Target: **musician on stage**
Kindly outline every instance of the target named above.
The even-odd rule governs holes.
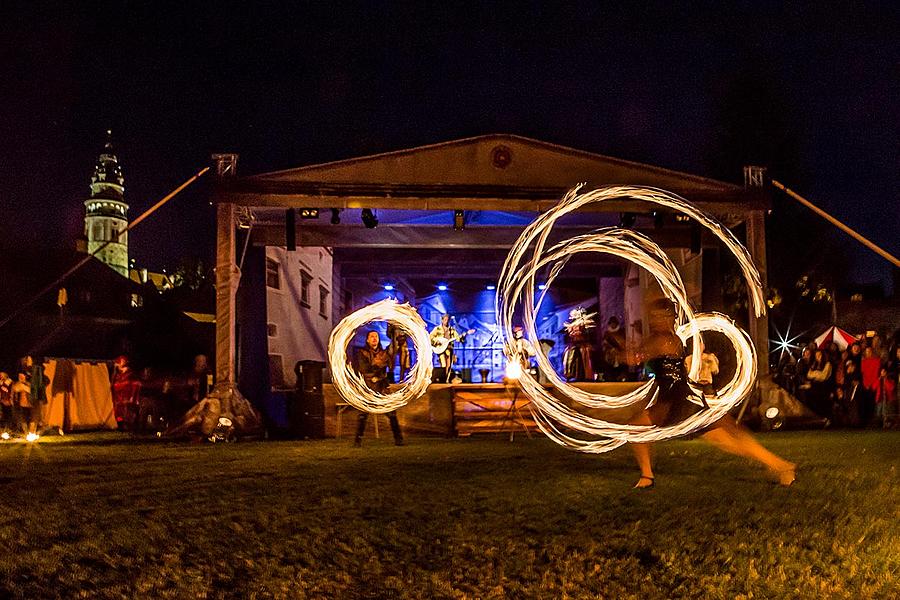
[[[452,376],[453,366],[456,360],[454,349],[454,345],[456,341],[463,341],[466,335],[472,332],[472,330],[466,332],[460,335],[453,324],[451,324],[451,315],[445,313],[441,318],[441,323],[432,330],[430,334],[430,340],[433,348],[438,356],[440,366],[445,369],[446,373],[445,383],[449,383]],[[443,344],[446,343],[446,348],[442,349]]]
[[[408,335],[401,329],[389,321],[387,328],[387,334],[390,340],[390,345],[388,351],[390,359],[388,370],[389,377],[392,375],[394,366],[398,358],[400,368],[398,381],[403,381],[410,368],[411,357],[408,342]]]
[[[564,323],[564,330],[567,341],[563,359],[565,376],[568,381],[594,381],[594,372],[591,356],[593,348],[588,330],[594,328],[594,317],[596,313],[588,313],[584,308],[580,306],[570,312],[570,320]]]
[[[535,356],[536,352],[534,347],[528,339],[524,337],[524,328],[521,326],[515,326],[513,329],[513,339],[511,343],[511,348],[512,354],[519,362],[522,368],[523,372],[530,370],[530,358]]]

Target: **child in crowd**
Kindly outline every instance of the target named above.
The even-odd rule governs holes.
[[[13,401],[12,388],[14,381],[4,372],[0,372],[0,412],[0,429],[6,432],[12,430],[15,426],[15,420],[13,408]]]

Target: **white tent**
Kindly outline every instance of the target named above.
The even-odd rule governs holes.
[[[115,417],[108,369],[105,363],[95,364],[62,359],[45,360],[44,367],[45,378],[47,382],[47,402],[42,409],[42,421],[44,426],[68,431],[80,429],[116,429],[117,425]]]

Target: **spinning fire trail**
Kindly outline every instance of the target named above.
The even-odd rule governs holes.
[[[626,198],[662,206],[689,216],[711,231],[735,255],[748,286],[750,301],[757,316],[764,314],[765,306],[759,275],[749,254],[728,229],[683,198],[663,190],[628,186],[603,188],[580,194],[580,185],[570,191],[556,207],[537,218],[520,236],[504,262],[496,290],[496,317],[509,360],[513,360],[513,317],[521,305],[526,334],[530,340],[538,339],[535,319],[549,288],[571,257],[580,252],[602,252],[628,260],[647,270],[657,280],[665,296],[675,303],[677,310],[677,334],[685,343],[689,338],[699,342],[700,333],[716,331],[729,340],[735,350],[735,374],[715,397],[706,398],[709,408],[671,426],[617,424],[581,413],[576,407],[612,409],[633,406],[647,407],[655,401],[652,382],[647,382],[628,394],[613,396],[585,392],[562,380],[543,351],[536,349],[537,363],[556,391],[572,402],[571,407],[552,395],[528,372],[523,372],[518,382],[532,402],[531,409],[538,426],[555,442],[583,452],[599,453],[609,451],[627,442],[649,442],[688,434],[713,424],[744,399],[756,380],[755,350],[747,334],[722,313],[695,313],[688,300],[680,273],[659,246],[647,237],[628,229],[606,228],[563,241],[546,250],[546,242],[556,220],[588,204]],[[413,308],[387,299],[354,312],[339,323],[329,340],[329,356],[335,388],[348,403],[361,410],[376,413],[391,412],[424,394],[432,376],[431,348],[425,324]],[[374,320],[386,320],[396,324],[412,338],[419,357],[406,383],[392,394],[373,393],[347,363],[346,347],[358,328]],[[700,343],[694,343],[690,378],[696,380],[700,366]],[[535,304],[535,277],[546,270],[549,276]]]

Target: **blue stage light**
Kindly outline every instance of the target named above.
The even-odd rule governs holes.
[[[382,288],[386,291],[392,291],[394,290],[394,286],[390,284],[385,284]]]
[[[436,288],[440,291],[446,291],[447,289],[447,285],[445,284],[439,284]]]
[[[490,291],[494,291],[496,288],[496,286],[494,285],[488,285],[487,284],[486,289]]]
[[[538,287],[539,290],[545,290],[547,286],[545,285],[547,284],[539,284]]]

